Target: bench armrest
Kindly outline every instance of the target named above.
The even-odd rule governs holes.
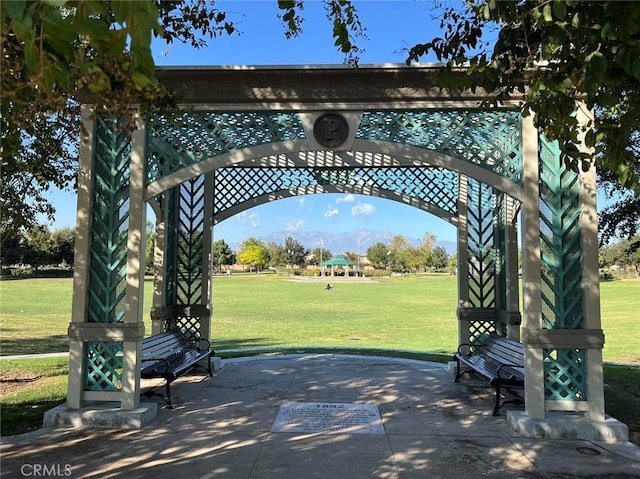
[[[458,346],[457,353],[458,354],[462,354],[461,349],[465,346],[471,347],[475,346],[479,346],[477,344],[471,343],[462,343]]]
[[[188,337],[187,336],[187,341],[193,341],[193,342],[197,341],[199,342],[198,346],[198,350],[207,350],[211,349],[211,345],[210,341],[206,338],[197,338],[193,335]],[[204,348],[203,346],[202,348],[203,344],[204,342]]]

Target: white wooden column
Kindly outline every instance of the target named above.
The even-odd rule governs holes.
[[[87,303],[87,286],[89,281],[91,218],[93,195],[93,158],[95,126],[92,107],[84,104],[81,108],[82,121],[84,134],[81,140],[79,148],[79,163],[76,226],[76,236],[74,250],[74,266],[72,312],[71,324],[84,323],[86,319]],[[69,348],[69,371],[67,401],[67,406],[71,409],[79,409],[82,404],[82,394],[84,387],[84,372],[85,342],[71,338]]]
[[[542,329],[541,267],[540,219],[539,214],[539,193],[538,134],[531,115],[522,118],[522,128],[523,148],[522,155],[523,167],[524,201],[522,213],[523,223],[522,230],[523,234],[522,243],[523,277],[523,328],[535,331]],[[538,346],[525,344],[525,412],[530,418],[541,419],[545,418],[545,405],[543,367],[543,351]]]
[[[209,315],[203,314],[200,319],[200,337],[211,340],[212,289],[213,257],[212,251],[213,247],[213,223],[214,201],[214,182],[213,173],[209,173],[205,175],[205,198],[203,228],[202,281],[202,304]]]
[[[505,252],[506,294],[505,303],[507,318],[507,336],[512,339],[518,341],[520,340],[520,325],[521,319],[519,297],[518,235],[517,226],[511,220],[514,215],[515,200],[506,197],[507,209],[505,228]]]
[[[467,314],[470,306],[469,301],[469,282],[468,249],[468,181],[467,177],[463,175],[459,175],[458,182],[458,199],[457,248],[457,272],[458,294],[458,306],[457,310],[458,320],[458,344],[468,343],[470,334],[470,321]]]
[[[581,184],[580,196],[581,210],[580,222],[582,234],[582,251],[584,317],[585,319],[584,328],[590,331],[595,330],[597,336],[602,336],[600,298],[598,254],[596,173],[594,165],[586,172],[582,172],[580,176]],[[598,344],[586,350],[587,374],[588,415],[591,420],[601,422],[605,420],[604,386],[602,364],[602,348],[604,344]],[[582,125],[592,120],[592,113],[587,110],[585,104],[579,104],[578,109],[578,120]],[[593,150],[587,150],[583,140],[580,148],[588,153],[593,154]]]
[[[139,332],[139,338],[128,338],[123,341],[123,354],[122,392],[121,409],[133,409],[139,406],[140,390],[140,348],[142,339],[144,335],[144,322],[143,313],[146,237],[145,169],[146,153],[146,123],[138,116],[136,120],[137,128],[132,132],[131,139],[129,214],[129,224],[127,244],[127,266],[125,311],[124,320],[125,324],[136,325]]]

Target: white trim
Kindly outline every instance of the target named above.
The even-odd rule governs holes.
[[[524,199],[524,187],[479,166],[441,153],[412,146],[372,140],[354,140],[352,149],[356,156],[342,154],[336,155],[342,166],[370,166],[358,162],[357,153],[369,153],[381,155],[375,159],[381,162],[374,166],[433,166],[445,168],[476,179],[505,193],[520,201]],[[306,153],[310,151],[306,140],[296,140],[263,145],[231,151],[185,167],[148,185],[146,189],[145,199],[147,200],[188,180],[222,167],[237,166],[244,164],[251,165],[258,159],[270,166],[283,166],[278,162],[291,160],[290,155],[282,159],[277,155],[289,155],[293,153]],[[305,164],[303,159],[298,155],[299,160]],[[306,166],[314,166],[307,162]]]
[[[145,185],[146,139],[146,124],[137,116],[137,127],[131,134],[129,213],[129,225],[127,243],[128,252],[127,257],[126,296],[124,322],[131,324],[138,324],[144,333],[143,307],[146,240],[146,207],[144,197]],[[123,346],[123,353],[122,392],[121,405],[122,409],[129,410],[137,408],[140,401],[140,341],[124,341]]]
[[[241,212],[256,206],[277,200],[296,196],[329,193],[352,193],[373,196],[398,202],[408,206],[416,207],[421,210],[432,214],[453,225],[457,225],[459,219],[450,213],[428,202],[411,197],[407,195],[398,194],[389,190],[373,187],[364,187],[360,185],[312,185],[274,191],[245,201],[227,209],[223,212],[214,216],[214,224],[217,224]]]
[[[540,243],[539,192],[538,182],[539,174],[538,133],[533,123],[532,116],[522,117],[522,142],[523,178],[525,194],[522,213],[523,291],[523,328],[542,329],[541,267]],[[542,349],[529,346],[525,343],[525,411],[528,416],[535,419],[541,419],[545,417],[545,407],[543,361],[543,353]]]
[[[72,323],[82,323],[86,322],[88,286],[89,282],[91,221],[93,208],[93,193],[94,181],[93,170],[96,123],[93,118],[93,111],[91,107],[84,105],[81,108],[82,122],[84,135],[81,139],[79,149],[79,163],[77,205],[76,236],[74,251],[74,267],[72,309]],[[79,409],[82,405],[82,397],[84,385],[84,374],[85,342],[70,340],[69,345],[69,375],[67,393],[67,404],[70,409]]]

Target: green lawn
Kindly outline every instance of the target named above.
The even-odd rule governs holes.
[[[221,349],[261,346],[325,346],[408,349],[435,352],[453,352],[457,346],[457,332],[455,282],[449,276],[409,277],[380,282],[336,282],[336,288],[329,291],[324,289],[325,283],[287,281],[272,276],[259,281],[254,278],[237,276],[229,278],[223,277],[214,279],[214,313],[213,330],[214,346]]]
[[[450,353],[456,349],[456,278],[448,276],[395,277],[390,281],[355,283],[336,283],[337,289],[326,291],[323,283],[295,282],[285,277],[245,275],[214,278],[214,310],[213,333],[215,348],[271,347],[282,348],[310,346],[344,348],[398,349]],[[2,333],[2,355],[64,351],[68,349],[66,335],[71,313],[71,279],[26,279],[0,282],[0,329]],[[41,426],[43,412],[65,401],[68,364],[67,357],[31,360],[0,360],[0,375],[9,378],[41,378],[3,397],[0,423],[2,435],[16,434]],[[640,323],[637,317],[640,288],[640,280],[602,283],[602,319],[606,337],[605,360],[640,364],[640,354],[637,347]],[[640,408],[636,407],[640,391],[639,369],[620,366],[605,366],[607,412],[629,425],[633,441],[640,442]],[[145,318],[149,317],[152,283],[147,281],[145,291]],[[146,319],[146,328],[150,333],[150,321]]]
[[[330,291],[324,290],[324,283],[289,281],[287,277],[277,276],[235,275],[230,277],[214,277],[213,343],[216,349],[251,347],[331,346],[336,347],[390,348],[449,353],[455,351],[457,338],[456,301],[456,278],[446,275],[394,277],[391,281],[356,283],[336,282],[337,288]],[[0,281],[0,329],[2,333],[1,355],[64,351],[68,349],[66,336],[71,314],[72,281],[66,279],[31,279]],[[604,357],[607,361],[640,363],[637,339],[640,335],[640,280],[605,282],[601,284],[602,320],[606,338]],[[145,286],[145,318],[149,318],[153,283],[148,281]],[[145,319],[147,332],[151,329],[149,320]]]

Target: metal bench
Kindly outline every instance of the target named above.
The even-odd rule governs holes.
[[[457,365],[455,383],[464,373],[472,373],[488,382],[496,391],[495,404],[492,415],[497,417],[501,407],[509,403],[520,405],[524,403],[524,399],[521,393],[524,383],[524,346],[520,343],[492,333],[483,341],[479,343],[467,343],[459,345],[458,352],[454,355]],[[462,353],[463,349],[469,348],[469,353]],[[500,403],[501,395],[507,399]]]
[[[171,395],[171,383],[179,377],[197,366],[205,367],[210,376],[214,376],[211,366],[211,359],[215,353],[211,348],[209,340],[202,338],[187,338],[182,332],[175,330],[154,335],[143,339],[141,347],[141,379],[162,378],[166,380],[166,396],[150,391],[144,394],[148,396],[159,395],[163,397],[169,409],[174,407]],[[199,362],[206,360],[206,366],[201,366]]]

